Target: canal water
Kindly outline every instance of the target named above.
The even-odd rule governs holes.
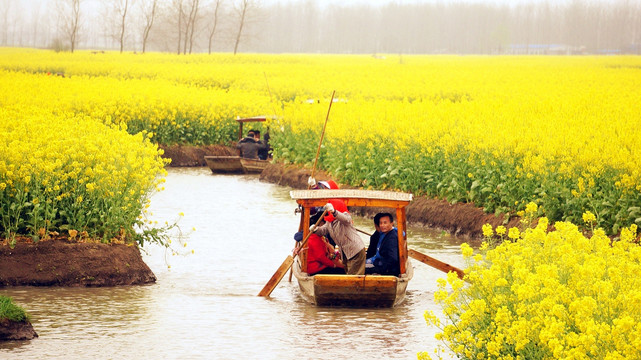
[[[170,168],[164,191],[153,196],[150,211],[159,223],[172,222],[184,213],[179,223],[184,233],[189,235],[185,247],[174,241],[181,254],[174,256],[157,246],[146,246],[143,257],[157,277],[157,283],[151,285],[96,288],[17,287],[0,289],[0,294],[11,297],[31,314],[33,326],[40,337],[30,341],[0,343],[0,359],[309,359],[332,358],[363,359],[415,359],[418,351],[432,351],[438,343],[434,338],[437,329],[427,326],[423,318],[424,310],[441,311],[433,300],[437,280],[445,274],[414,260],[414,279],[409,283],[405,302],[394,308],[374,309],[324,308],[310,305],[301,298],[295,278],[289,283],[287,275],[268,299],[256,296],[293,248],[293,235],[299,226],[299,216],[294,214],[296,203],[289,198],[289,188],[259,181],[257,176],[213,175],[208,168]],[[408,233],[409,246],[455,266],[464,265],[459,249],[462,240],[429,229],[409,227]],[[355,218],[358,229],[373,231],[372,219]]]

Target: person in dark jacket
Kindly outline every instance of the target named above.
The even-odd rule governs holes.
[[[266,146],[264,148],[258,151],[258,155],[261,160],[265,160],[269,159],[270,155],[270,151],[269,138],[270,140],[269,130],[267,130],[267,132],[263,135],[263,139],[262,143]],[[260,132],[257,132],[257,137],[259,141],[260,139]]]
[[[365,273],[370,274],[391,275],[398,276],[400,272],[400,267],[398,245],[398,233],[393,224],[393,216],[388,213],[380,213],[375,216],[375,224],[377,230],[370,239],[370,247],[368,247]],[[376,217],[378,217],[378,224],[376,224]]]
[[[379,226],[380,218],[383,213],[377,213],[374,217],[375,232],[370,236],[370,241],[366,254],[366,259],[372,259],[376,254],[378,243],[380,239],[380,230]],[[374,265],[369,264],[371,268]],[[366,267],[368,266],[366,263]]]
[[[254,159],[259,159],[258,154],[259,150],[264,149],[265,145],[260,141],[256,141],[254,131],[249,131],[248,136],[240,140],[236,146],[241,152],[241,157],[245,158]]]

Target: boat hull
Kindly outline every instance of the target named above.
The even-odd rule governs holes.
[[[244,172],[247,173],[261,173],[269,163],[269,161],[267,160],[250,159],[246,158],[240,158],[240,161]]]
[[[310,276],[301,271],[299,261],[293,265],[293,272],[298,281],[303,298],[314,305],[323,306],[368,307],[393,307],[404,301],[408,281],[413,277],[413,269],[408,261],[408,271],[400,277],[375,275],[320,275]]]
[[[206,163],[213,173],[220,174],[218,173],[227,174],[241,174],[245,172],[242,166],[240,156],[204,156]]]
[[[250,174],[261,173],[270,162],[267,160],[249,159],[238,156],[205,156],[204,158],[208,166],[214,174],[241,174],[246,173]]]

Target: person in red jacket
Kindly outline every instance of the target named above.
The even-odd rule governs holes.
[[[313,233],[308,237],[307,250],[307,272],[309,275],[324,274],[345,274],[344,266],[340,260],[340,256],[336,256],[333,246],[329,244],[325,238],[317,234]],[[319,212],[310,218],[310,223],[315,224],[323,213]],[[319,226],[323,224],[322,220]]]

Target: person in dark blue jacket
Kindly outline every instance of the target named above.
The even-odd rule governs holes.
[[[377,213],[374,217],[375,232],[370,236],[370,242],[366,252],[366,259],[370,259],[374,257],[377,251],[378,243],[380,239],[380,231],[379,224],[380,218],[383,213]],[[374,265],[370,264],[365,265],[371,267]]]
[[[377,230],[370,238],[370,245],[367,251],[366,270],[366,274],[394,275],[398,276],[400,272],[398,244],[398,233],[393,224],[393,216],[389,213],[379,213],[374,217],[375,226]]]

